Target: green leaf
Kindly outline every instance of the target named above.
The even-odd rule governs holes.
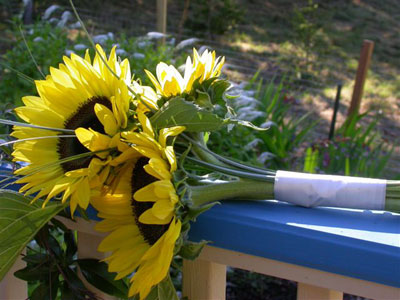
[[[67,300],[74,299],[76,296],[72,290],[71,290],[66,282],[65,281],[61,287],[61,300]]]
[[[182,258],[192,260],[196,259],[200,254],[203,247],[209,242],[207,241],[202,241],[198,243],[188,241],[187,240],[181,248],[179,254]]]
[[[179,300],[175,288],[171,279],[170,275],[168,274],[166,278],[161,282],[158,285],[158,289],[159,299],[162,300]]]
[[[213,104],[211,103],[211,99],[207,92],[203,92],[199,90],[197,90],[197,96],[194,101],[199,106],[203,108],[211,109],[213,108]]]
[[[125,298],[128,293],[128,287],[123,280],[114,280],[116,273],[112,273],[108,272],[107,264],[96,259],[78,259],[77,262],[84,276],[88,282],[100,290],[108,294],[121,298]]]
[[[41,263],[32,265],[28,265],[28,266],[15,272],[14,276],[20,279],[27,281],[32,281],[43,280],[47,279],[52,271],[56,271],[56,267],[55,266],[51,266],[50,259],[50,258]],[[52,270],[49,269],[52,268]]]
[[[41,227],[45,225],[50,219],[66,206],[57,202],[48,204],[45,208],[41,208],[42,201],[38,201],[30,206],[31,197],[25,197],[18,193],[6,190],[0,190],[0,277],[0,282],[12,266],[17,258],[28,242],[32,240]]]
[[[230,118],[229,119],[225,119],[226,124],[238,124],[255,130],[260,131],[265,131],[269,129],[270,128],[265,128],[259,127],[250,122],[245,120],[242,120]]]
[[[174,286],[171,279],[170,275],[168,274],[166,278],[157,285],[153,287],[149,294],[146,298],[146,300],[179,300]]]
[[[68,262],[72,261],[77,251],[77,247],[74,235],[74,232],[67,230],[68,231],[64,232],[64,241],[66,245],[66,258]]]
[[[29,298],[31,300],[52,300],[57,298],[57,294],[59,286],[58,273],[53,273],[55,274],[52,274],[51,280],[43,281],[36,287]]]
[[[211,92],[211,100],[213,104],[218,104],[216,103],[223,105],[225,104],[225,101],[223,100],[223,96],[226,90],[230,87],[231,83],[229,81],[223,80],[217,80],[212,84],[210,88]]]
[[[212,112],[203,109],[193,103],[188,102],[181,98],[173,98],[164,104],[150,119],[152,125],[158,129],[175,126],[185,126],[187,132],[195,132],[214,131],[220,129],[225,123],[225,121]]]
[[[43,282],[35,288],[30,297],[31,300],[47,300],[52,299],[49,297],[50,287],[48,283],[49,282]]]
[[[187,216],[185,217],[185,221],[188,220],[195,221],[196,219],[199,215],[213,207],[214,205],[219,204],[221,203],[217,202],[213,202],[201,206],[199,207],[189,206]],[[189,198],[190,196],[190,191],[189,193]]]

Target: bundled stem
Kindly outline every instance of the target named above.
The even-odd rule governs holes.
[[[264,182],[255,180],[243,179],[238,179],[240,180],[230,182],[216,183],[200,186],[191,186],[190,189],[191,193],[190,196],[194,205],[199,206],[207,203],[225,200],[259,200],[274,199],[274,182]]]

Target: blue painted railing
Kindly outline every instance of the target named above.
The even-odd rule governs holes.
[[[211,241],[211,245],[217,247],[312,268],[319,270],[365,280],[400,288],[400,215],[388,212],[368,211],[331,208],[304,208],[274,201],[230,201],[214,207],[198,217],[197,222],[193,223],[190,233],[190,239],[194,241],[206,240]],[[94,220],[98,220],[94,208],[89,208],[88,215]],[[18,185],[11,185],[11,189],[18,190]],[[0,171],[11,171],[6,168],[0,167]]]

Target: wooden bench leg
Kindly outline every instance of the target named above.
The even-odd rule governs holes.
[[[297,300],[342,300],[343,298],[343,293],[341,292],[336,291],[318,287],[299,282],[298,284],[297,291]]]
[[[14,272],[23,268],[27,265],[22,259],[22,256],[20,255],[13,266],[8,272],[0,283],[0,299],[15,300],[24,300],[28,298],[27,282],[16,278],[14,275]],[[25,253],[25,250],[22,252]]]
[[[78,231],[78,258],[91,258],[102,259],[106,256],[102,253],[97,251],[97,248],[101,241],[102,241],[103,237],[84,232]],[[85,285],[90,291],[94,292],[97,296],[103,300],[113,300],[118,299],[114,297],[104,293],[91,285],[84,279],[81,273],[80,276]]]
[[[183,296],[187,297],[191,300],[225,300],[226,288],[226,266],[221,264],[199,259],[194,261],[184,260],[183,265]]]

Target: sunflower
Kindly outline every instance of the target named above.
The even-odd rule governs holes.
[[[15,143],[13,153],[14,161],[25,162],[26,166],[16,171],[16,174],[23,176],[17,183],[25,184],[20,191],[28,194],[37,193],[34,200],[47,195],[44,205],[53,197],[63,192],[62,203],[69,199],[72,215],[78,205],[83,209],[87,208],[91,196],[105,181],[109,172],[108,163],[112,160],[109,156],[111,149],[123,148],[119,139],[119,131],[127,126],[129,105],[132,97],[127,86],[132,82],[128,59],[118,63],[114,47],[107,58],[101,47],[97,45],[97,53],[92,61],[87,51],[84,59],[72,53],[71,58],[63,57],[64,64],[60,64],[58,68],[50,68],[50,73],[45,80],[40,80],[35,82],[39,97],[29,96],[22,98],[24,105],[15,109],[18,116],[28,123],[38,127],[15,126],[12,135],[21,141]],[[119,76],[114,76],[108,67]],[[52,130],[44,129],[39,127],[53,128]]]
[[[120,171],[120,177],[116,186],[102,195],[93,197],[92,204],[99,211],[98,216],[103,219],[96,226],[96,230],[103,232],[110,232],[100,244],[98,250],[102,252],[112,252],[105,260],[109,263],[109,271],[118,273],[116,280],[135,272],[131,279],[131,286],[129,292],[129,297],[139,293],[141,299],[146,298],[152,288],[166,277],[173,257],[175,244],[181,232],[181,222],[175,214],[175,207],[179,199],[172,181],[172,174],[176,169],[176,159],[172,146],[166,146],[168,136],[175,136],[184,130],[183,126],[161,130],[157,141],[149,121],[143,113],[138,114],[143,132],[132,132],[123,134],[126,139],[141,156],[128,161]]]
[[[157,65],[156,70],[157,79],[150,71],[146,70],[145,71],[147,75],[160,95],[166,97],[170,97],[179,95],[183,93],[190,93],[193,87],[193,83],[197,80],[201,83],[206,80],[220,75],[222,66],[223,66],[225,59],[224,57],[218,57],[217,60],[215,51],[211,52],[205,50],[202,55],[199,55],[195,48],[193,51],[193,63],[190,57],[187,57],[184,76],[183,77],[174,66],[166,64],[162,62]]]
[[[147,86],[143,86],[137,82],[133,80],[131,87],[135,92],[138,97],[133,102],[136,106],[136,111],[141,112],[147,112],[151,110],[155,111],[159,109],[157,102],[159,98],[159,97],[156,93],[151,87]]]

